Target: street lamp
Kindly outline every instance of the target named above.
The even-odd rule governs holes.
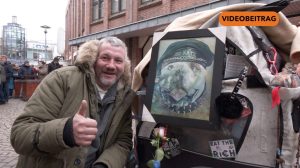
[[[47,29],[50,29],[51,27],[46,25],[42,25],[44,26],[41,26],[41,28],[44,28],[45,38],[45,59],[47,59],[47,40],[46,39]]]

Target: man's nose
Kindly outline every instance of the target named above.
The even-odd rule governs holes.
[[[116,65],[115,61],[112,59],[107,62],[107,66],[108,68],[112,68],[115,69]]]

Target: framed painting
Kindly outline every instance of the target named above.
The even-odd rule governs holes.
[[[223,76],[223,69],[225,50],[225,42],[226,28],[213,28],[211,29],[200,29],[194,30],[169,32],[162,37],[152,48],[152,52],[149,70],[149,75],[147,81],[147,88],[145,100],[145,105],[158,123],[180,125],[189,127],[208,128],[217,128],[219,119],[215,107],[215,98],[221,93],[221,84]]]

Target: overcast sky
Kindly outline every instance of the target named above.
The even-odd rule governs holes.
[[[41,28],[42,25],[47,25],[51,27],[48,31],[47,36],[47,42],[57,43],[57,29],[61,28],[65,29],[65,17],[68,0],[0,0],[0,24],[1,38],[2,36],[2,30],[3,26],[7,24],[12,22],[12,16],[17,16],[17,23],[21,25],[25,29],[26,35],[26,40],[34,40],[43,42],[45,39],[44,29]]]

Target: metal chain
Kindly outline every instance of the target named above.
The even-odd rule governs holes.
[[[300,134],[299,132],[298,140],[298,144],[296,158],[296,164],[294,168],[299,168],[299,164],[300,150]]]

